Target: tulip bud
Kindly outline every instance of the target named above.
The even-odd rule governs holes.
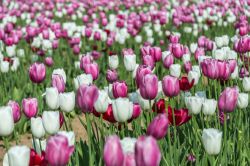
[[[75,105],[75,93],[73,92],[66,92],[68,93],[63,93],[59,94],[59,105],[61,110],[65,112],[70,112],[74,109]]]
[[[39,64],[40,63],[35,63],[31,65],[29,69],[29,76],[32,82],[36,83],[40,83],[45,79],[46,75],[46,69],[44,64],[43,63]]]
[[[58,109],[59,107],[59,94],[57,88],[52,87],[50,88],[46,88],[45,97],[46,103],[50,109]]]
[[[172,64],[170,67],[170,75],[176,77],[180,77],[181,72],[181,68],[180,64]]]
[[[15,124],[16,123],[20,120],[21,116],[21,111],[18,103],[14,101],[10,100],[8,103],[8,107],[9,105],[12,109],[12,113]]]
[[[165,76],[162,81],[162,88],[165,95],[169,97],[173,97],[178,95],[180,91],[179,81],[178,78],[171,76]]]
[[[164,67],[168,69],[173,63],[174,65],[174,56],[170,53],[172,52],[166,51],[162,53],[164,54],[163,55],[162,58]]]
[[[87,74],[91,74],[94,81],[95,80],[98,78],[99,74],[99,68],[97,63],[92,63],[90,64],[86,64],[86,66],[84,68],[84,72]]]
[[[53,70],[52,75],[52,79],[53,77],[53,75],[60,75],[63,79],[65,84],[66,82],[66,74],[63,68],[59,69],[57,69]]]
[[[47,133],[52,135],[53,134],[57,133],[60,128],[60,121],[59,112],[57,111],[44,111],[42,115],[42,120],[44,128]]]
[[[237,99],[237,104],[238,108],[243,109],[247,108],[248,104],[248,98],[249,100],[248,93],[239,93],[238,100]]]
[[[8,153],[8,162],[10,166],[27,166],[29,165],[30,157],[30,149],[26,146],[14,146],[9,149],[7,153]]]
[[[215,113],[217,104],[217,101],[213,99],[205,99],[203,103],[202,104],[202,112],[206,115],[211,115]]]
[[[42,118],[40,117],[36,117],[38,118],[31,118],[31,127],[32,135],[37,138],[41,138],[45,135],[45,131],[43,125]]]
[[[57,74],[53,74],[52,77],[52,87],[58,88],[57,89],[59,93],[61,93],[65,91],[65,84],[64,80],[62,76]]]
[[[94,105],[94,107],[97,112],[102,113],[106,112],[109,105],[111,101],[106,91],[104,90],[99,90],[99,95],[97,100]]]
[[[9,62],[7,61],[0,61],[0,69],[2,73],[7,73],[9,70]]]
[[[82,75],[78,75],[75,79],[74,77],[74,83],[76,91],[80,86],[84,84],[87,85],[91,85],[93,83],[93,79],[91,74],[80,74]]]
[[[46,65],[50,67],[51,66],[52,66],[54,62],[53,61],[52,57],[46,57],[44,62],[45,62]]]
[[[133,111],[133,104],[127,99],[129,98],[118,98],[114,100],[113,99],[112,104],[113,114],[116,121],[119,122],[124,122],[128,120],[132,117]]]
[[[38,111],[38,102],[36,98],[26,98],[28,99],[23,99],[22,102],[23,111],[26,117],[30,119],[31,117],[35,117]]]
[[[14,121],[11,108],[10,106],[6,106],[4,107],[0,107],[0,136],[8,136],[13,132],[14,128]]]
[[[149,125],[147,129],[147,134],[152,136],[156,139],[159,140],[163,138],[167,133],[168,128],[168,124],[169,124],[167,116],[164,114],[159,114],[159,115],[155,117],[151,123]]]
[[[237,88],[235,87],[232,88],[228,87],[221,93],[221,94],[218,101],[218,106],[220,111],[229,112],[233,112],[236,106],[239,93],[238,92]]]
[[[185,100],[185,104],[189,111],[189,113],[196,114],[200,113],[202,106],[202,105],[204,101],[204,99],[199,97],[191,96],[190,97],[186,97]]]
[[[222,132],[219,131],[219,130],[211,128],[207,129],[203,129],[202,136],[202,142],[206,151],[209,155],[216,155],[220,152],[221,146],[222,136]]]
[[[109,56],[108,60],[108,64],[111,70],[112,69],[117,69],[119,64],[119,59],[117,55],[111,55],[113,56]]]
[[[118,77],[118,74],[116,70],[112,70],[108,69],[106,75],[106,79],[109,83],[113,83],[113,82],[117,81]]]
[[[126,70],[131,72],[132,71],[135,69],[136,65],[136,55],[134,54],[130,55],[124,55],[124,63]]]
[[[127,92],[128,90],[126,82],[118,82],[118,81],[112,84],[112,90],[114,98],[125,97],[127,97]]]
[[[145,99],[152,100],[157,96],[158,90],[158,79],[156,75],[152,74],[149,74],[145,75],[142,79],[141,84],[139,86],[141,96]]]
[[[242,82],[243,88],[245,92],[249,92],[250,90],[250,77],[244,77]]]

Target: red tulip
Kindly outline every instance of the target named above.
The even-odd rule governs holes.
[[[187,91],[191,89],[194,84],[194,78],[191,83],[189,82],[187,77],[184,76],[179,80],[180,88],[182,91]]]
[[[30,152],[30,161],[29,166],[47,166],[47,161],[45,159],[45,153],[43,150],[41,155],[37,154],[35,150],[33,149],[31,149]]]
[[[191,117],[188,112],[188,109],[184,108],[178,110],[176,109],[174,109],[175,125],[178,126],[179,126],[187,122],[191,119]],[[170,123],[171,124],[173,125],[174,123],[173,118],[172,109],[169,105],[168,110],[168,119]]]

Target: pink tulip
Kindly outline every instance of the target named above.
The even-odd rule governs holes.
[[[80,46],[75,44],[73,47],[73,52],[76,56],[77,55],[80,53]]]
[[[184,63],[184,69],[186,73],[187,73],[192,70],[192,64],[189,60],[188,62]]]
[[[153,73],[152,72],[150,68],[149,67],[144,65],[141,65],[137,68],[136,73],[136,82],[138,89],[139,87],[141,82],[144,75],[149,74]]]
[[[121,145],[119,138],[116,136],[109,136],[106,140],[104,148],[104,153],[103,151],[105,165],[108,166],[122,166],[124,161],[124,156]]]
[[[46,65],[50,67],[52,66],[54,62],[53,63],[53,58],[51,57],[46,57],[44,62],[45,62]]]
[[[217,66],[218,64],[219,74],[219,79],[224,80],[228,80],[231,74],[229,64],[225,61],[218,61]]]
[[[147,135],[151,135],[152,136],[156,139],[158,140],[162,139],[166,135],[168,128],[169,122],[167,116],[164,114],[159,114],[159,115],[155,117],[151,123],[149,125],[147,129]]]
[[[133,105],[133,111],[132,118],[130,119],[135,119],[139,117],[142,111],[140,105],[136,103],[134,104]]]
[[[157,62],[161,60],[162,56],[162,52],[160,47],[151,47],[149,51],[150,51],[150,55],[154,57],[155,62]]]
[[[152,100],[157,96],[158,92],[158,79],[156,75],[154,74],[146,74],[146,75],[142,77],[142,81],[140,83],[139,87],[140,93],[143,98],[148,100]]]
[[[153,69],[155,65],[155,61],[153,56],[149,55],[146,55],[142,57],[143,59],[142,58],[143,64],[144,65],[148,66],[152,69]]]
[[[87,38],[91,37],[92,31],[90,28],[86,28],[85,31],[85,35]]]
[[[118,74],[116,70],[114,70],[108,69],[106,75],[106,79],[109,83],[113,83],[113,82],[117,81],[118,77]]]
[[[123,166],[136,166],[135,155],[134,153],[127,153],[124,155],[124,159]]]
[[[15,123],[16,123],[20,120],[21,116],[21,111],[18,103],[15,101],[10,100],[8,103],[8,107],[9,105],[12,109],[13,118]]]
[[[172,44],[171,49],[171,51],[174,56],[175,57],[179,59],[182,58],[183,54],[184,56],[184,49],[183,45],[182,45],[178,43],[174,44]]]
[[[165,76],[162,81],[162,86],[164,94],[169,97],[173,97],[178,95],[180,91],[180,87],[178,78],[171,76]]]
[[[120,82],[116,81],[118,82],[114,82],[112,86],[112,90],[114,98],[125,97],[127,97],[128,88],[126,82],[122,81],[124,82]]]
[[[200,63],[202,71],[204,75],[211,79],[215,79],[219,78],[219,72],[218,61],[214,59],[204,59],[206,60],[202,60],[204,61]]]
[[[219,110],[224,112],[227,113],[233,112],[236,107],[239,93],[236,87],[230,88],[231,87],[227,87],[221,94],[219,98],[218,103]]]
[[[52,77],[52,87],[58,88],[57,89],[59,93],[63,93],[65,90],[65,84],[64,80],[62,76],[57,74],[53,74]]]
[[[161,158],[161,153],[159,148],[157,144],[157,142],[153,137],[149,136],[140,136],[137,141],[135,145],[135,155],[136,165],[139,166],[157,166],[160,164]]]
[[[86,86],[88,85],[82,84],[79,88],[77,92],[77,98],[76,98],[78,106],[80,107],[83,112],[92,112],[92,110],[96,101],[97,100],[99,95],[98,90],[98,88],[94,85]]]
[[[204,56],[205,54],[205,50],[202,48],[197,48],[194,54],[195,60],[197,61],[200,56]]]
[[[22,103],[23,111],[26,117],[30,119],[30,118],[35,117],[38,111],[38,102],[36,98],[26,98],[22,100]]]
[[[49,165],[54,166],[66,166],[68,163],[70,158],[74,151],[74,146],[70,146],[68,141],[67,137],[66,137],[62,135],[54,135],[56,136],[52,136],[48,139],[45,152],[45,158],[48,162]]]
[[[241,78],[248,77],[249,76],[249,72],[247,68],[246,67],[242,67],[239,72],[240,79]]]
[[[170,43],[174,44],[179,43],[180,37],[176,35],[170,35],[169,38]]]
[[[173,63],[174,65],[174,57],[171,53],[170,55],[166,56],[163,61],[163,66],[168,69],[169,69],[169,68]]]
[[[87,56],[82,56],[80,62],[80,67],[83,71],[84,69],[85,68],[87,64],[91,64],[92,62],[92,57],[89,55],[85,55]]]
[[[99,69],[98,64],[94,62],[95,63],[87,64],[86,64],[84,68],[84,72],[87,74],[91,74],[93,78],[93,80],[96,80],[98,78],[99,74]]]
[[[45,79],[46,75],[46,69],[44,64],[42,63],[35,63],[31,65],[29,69],[29,76],[32,82],[36,83],[40,83]]]
[[[100,32],[96,31],[94,34],[94,39],[97,40],[101,40],[101,36]]]

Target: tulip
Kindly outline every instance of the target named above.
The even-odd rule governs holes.
[[[99,94],[98,92],[98,88],[94,85],[92,85],[88,86],[83,84],[83,85],[80,86],[77,92],[77,103],[79,107],[80,107],[83,112],[91,112],[94,106],[94,105],[98,98]]]
[[[49,165],[54,166],[66,166],[68,163],[71,155],[73,154],[74,150],[74,146],[70,146],[68,141],[67,137],[57,134],[59,135],[57,135],[50,137],[47,143],[45,154],[45,157],[49,164]]]
[[[73,92],[66,92],[68,93],[63,93],[59,94],[59,105],[61,110],[65,112],[70,112],[74,109],[75,105],[75,93]]]
[[[133,104],[133,113],[131,118],[132,120],[138,118],[142,112],[141,108],[139,104]]]
[[[128,98],[118,98],[112,101],[112,108],[114,117],[117,122],[124,122],[128,120],[132,117],[133,111],[133,105],[129,100]]]
[[[124,159],[123,166],[136,166],[135,156],[134,153],[128,153],[124,155]]]
[[[118,77],[118,74],[116,70],[112,70],[108,69],[106,75],[106,79],[109,83],[113,83],[113,82],[117,81]]]
[[[118,82],[118,81],[112,84],[112,90],[114,98],[125,97],[127,96],[128,88],[126,82]]]
[[[95,80],[98,78],[99,74],[99,69],[98,64],[94,62],[95,63],[88,64],[85,66],[84,71],[86,74],[91,74],[94,81]]]
[[[160,61],[161,57],[162,59],[162,55],[161,48],[159,47],[151,47],[149,51],[151,56],[153,56],[155,61],[156,62]]]
[[[26,117],[30,119],[31,117],[35,117],[38,111],[38,102],[36,98],[25,98],[27,99],[23,99],[22,102],[23,111]]]
[[[168,124],[169,124],[167,116],[164,114],[159,114],[159,115],[155,117],[151,123],[149,125],[147,129],[147,135],[151,135],[152,136],[156,139],[158,140],[162,139],[166,135],[168,128]]]
[[[237,104],[238,108],[243,109],[247,108],[248,104],[248,102],[249,96],[248,98],[248,93],[239,93],[238,99],[237,100]]]
[[[86,85],[91,85],[93,83],[93,79],[91,74],[80,74],[82,75],[78,75],[75,79],[74,77],[74,84],[76,91],[81,85],[85,84]]]
[[[180,91],[179,81],[178,78],[171,76],[165,76],[162,81],[162,88],[165,95],[169,97],[173,97],[178,95]]]
[[[188,79],[189,83],[192,83],[192,81],[194,85],[197,85],[199,81],[200,77],[200,74],[196,71],[189,71],[188,74]]]
[[[218,106],[220,111],[223,111],[227,113],[229,112],[233,112],[236,106],[239,93],[236,87],[230,88],[231,87],[227,87],[221,94],[218,101]]]
[[[106,140],[103,153],[104,162],[106,166],[123,166],[124,156],[121,145],[119,138],[116,136],[109,136]]]
[[[168,107],[168,119],[170,123],[170,124],[174,125],[173,117],[173,113],[174,111],[175,125],[178,126],[179,126],[187,122],[191,119],[191,116],[189,114],[189,110],[184,108],[182,109],[177,110],[176,108],[172,113],[172,108],[170,107]]]
[[[216,155],[220,152],[221,146],[222,136],[222,132],[219,131],[219,130],[211,128],[207,129],[203,129],[202,136],[202,142],[206,151],[209,155]]]
[[[181,68],[180,64],[172,64],[170,67],[170,75],[176,77],[180,77],[181,72]]]
[[[108,66],[111,68],[109,69],[113,69],[113,70],[118,68],[119,62],[119,57],[116,55],[111,55],[113,56],[109,56],[108,61]]]
[[[154,102],[154,100],[150,101],[151,100],[147,100],[145,99],[141,96],[139,91],[135,92],[137,93],[138,102],[142,109],[143,110],[150,110],[151,108],[151,104],[154,104],[151,102]]]
[[[5,61],[0,61],[0,69],[2,73],[7,73],[9,70],[9,62]]]
[[[163,53],[163,57],[162,55],[163,61],[163,63],[164,67],[168,69],[173,63],[174,65],[174,56],[170,53],[172,52],[166,51],[164,52]]]
[[[45,159],[45,153],[44,151],[39,153],[34,150],[35,149],[30,149],[30,158],[29,165],[46,165],[47,163],[47,161]]]
[[[26,146],[14,146],[9,149],[7,153],[8,153],[8,160],[9,166],[29,166],[30,156],[30,149]]]
[[[20,120],[21,116],[21,111],[18,103],[14,101],[11,100],[8,102],[8,106],[10,106],[12,110],[12,113],[15,124],[16,123]]]
[[[215,113],[217,104],[217,101],[213,99],[205,99],[203,103],[202,104],[202,112],[206,115],[211,115]]]
[[[53,61],[52,57],[46,57],[44,62],[45,62],[46,65],[50,67],[51,66],[52,66],[54,62]]]
[[[178,43],[174,44],[172,44],[171,49],[172,53],[174,56],[175,57],[179,59],[182,58],[183,54],[184,56],[184,49],[183,45],[182,45]]]
[[[158,92],[158,79],[156,75],[152,74],[149,74],[145,75],[142,79],[141,84],[138,86],[141,88],[139,88],[141,96],[145,99],[152,100],[157,96]]]
[[[101,113],[102,113],[106,112],[111,101],[106,91],[102,90],[99,90],[99,95],[94,105],[94,107],[96,111],[96,112]]]
[[[68,131],[60,131],[56,134],[65,136],[68,140],[69,146],[74,146],[75,142],[75,133],[72,131],[66,132]]]
[[[140,83],[142,80],[143,76],[145,76],[147,74],[151,74],[152,72],[150,68],[144,65],[143,66],[139,66],[136,71],[136,82],[138,89],[140,84]]]
[[[59,96],[58,89],[54,87],[49,87],[51,88],[46,88],[45,97],[45,99],[46,103],[50,109],[58,109],[59,107]]]
[[[14,128],[14,121],[11,107],[10,106],[6,106],[4,107],[0,107],[0,136],[8,136],[13,132]]]
[[[143,64],[144,65],[145,65],[151,68],[152,69],[153,69],[155,65],[155,61],[153,57],[150,55],[146,55],[142,57],[143,59],[142,58]]]
[[[47,133],[52,135],[53,134],[57,133],[60,128],[60,123],[59,112],[57,111],[44,111],[42,115],[42,119],[43,125],[44,128]]]
[[[189,111],[189,113],[196,114],[200,113],[201,109],[202,109],[202,105],[204,100],[202,98],[194,96],[189,96],[191,97],[186,97],[185,100],[185,104],[187,107]]]
[[[84,55],[86,56],[82,56],[80,60],[80,69],[85,70],[83,69],[87,66],[85,65],[91,64],[93,59],[92,60],[92,56],[88,55]]]
[[[126,70],[131,72],[135,69],[136,65],[136,55],[134,54],[130,54],[132,55],[124,55],[124,65],[126,69]]]
[[[65,69],[60,68],[62,69],[57,69],[53,70],[52,75],[52,79],[53,77],[53,75],[60,75],[63,79],[65,84],[66,82],[66,74],[64,70]]]
[[[245,92],[249,92],[250,90],[250,77],[244,77],[242,82],[243,88]]]
[[[32,82],[36,83],[40,83],[45,79],[46,75],[46,69],[44,64],[42,63],[35,63],[31,65],[29,69],[29,76]]]
[[[103,119],[111,123],[115,123],[116,121],[114,117],[112,108],[112,104],[109,104],[109,105],[106,111],[103,115]]]
[[[53,74],[55,75],[52,75],[52,87],[58,88],[57,89],[60,94],[61,93],[65,91],[65,84],[64,80],[62,76],[57,74]]]
[[[190,90],[193,86],[194,85],[194,81],[193,79],[190,83],[188,79],[188,78],[184,76],[185,77],[182,77],[179,81],[180,88],[182,91],[186,91]]]
[[[157,166],[160,164],[161,158],[161,153],[159,148],[157,144],[157,142],[153,137],[149,136],[148,137],[144,136],[140,136],[137,141],[135,147],[135,155],[136,165],[141,166]]]
[[[41,138],[44,137],[45,133],[45,130],[43,126],[42,118],[41,117],[33,118],[32,116],[31,121],[31,127],[32,135],[37,138]]]

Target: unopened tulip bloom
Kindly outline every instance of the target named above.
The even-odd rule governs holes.
[[[57,89],[59,93],[61,93],[65,91],[65,84],[64,80],[62,76],[57,74],[53,74],[52,77],[52,87],[58,88]]]
[[[7,153],[8,153],[8,160],[9,166],[29,166],[30,158],[30,148],[29,148],[26,146],[14,146],[9,149]]]
[[[44,64],[42,63],[35,63],[31,65],[29,69],[29,76],[32,82],[36,83],[40,83],[45,79],[46,75],[46,69]]]
[[[132,102],[130,102],[128,98],[118,98],[114,100],[113,99],[112,104],[113,114],[116,121],[119,122],[124,122],[128,120],[132,117],[133,111],[133,106]]]
[[[120,141],[120,140],[117,136],[113,135],[115,136],[109,136],[106,140],[103,153],[104,162],[106,166],[123,166],[124,156],[122,148]]]
[[[211,115],[215,113],[217,105],[217,101],[214,99],[205,99],[203,103],[202,104],[202,112],[206,115]]]
[[[45,130],[43,126],[42,118],[40,117],[36,117],[38,118],[31,118],[31,127],[32,135],[37,138],[42,138],[45,134]]]
[[[52,75],[53,78],[53,75],[58,75],[62,76],[62,77],[64,81],[65,84],[66,82],[66,74],[63,68],[59,68],[61,69],[57,69],[53,70]]]
[[[227,113],[228,112],[233,112],[236,107],[237,103],[237,101],[239,93],[236,87],[230,88],[231,87],[226,87],[228,88],[224,89],[219,98],[218,102],[218,106],[220,111],[223,111]]]
[[[145,65],[151,68],[152,70],[154,68],[155,64],[155,62],[154,57],[153,57],[150,55],[146,55],[142,57],[143,66],[144,65]]]
[[[84,72],[87,74],[91,74],[94,81],[95,80],[98,78],[99,74],[99,68],[97,63],[93,62],[94,63],[88,64],[86,65],[84,69]]]
[[[106,112],[109,105],[111,101],[106,91],[104,90],[99,90],[99,95],[97,100],[94,105],[94,107],[97,112],[102,113]]]
[[[136,71],[136,82],[138,89],[140,85],[140,83],[142,80],[143,76],[145,76],[146,74],[150,74],[153,72],[151,70],[148,66],[142,65],[138,67]]]
[[[160,47],[151,47],[149,51],[151,56],[153,56],[155,61],[156,62],[160,61],[162,57],[162,52]]]
[[[77,92],[77,98],[76,98],[78,106],[80,107],[83,112],[91,112],[94,107],[94,105],[97,100],[99,95],[98,90],[98,88],[94,85],[92,85],[88,86],[83,84],[83,85],[80,86]]]
[[[72,131],[66,132],[68,131],[60,131],[56,134],[62,135],[66,137],[67,137],[69,145],[70,146],[76,145],[75,144],[75,133]]]
[[[50,67],[51,66],[52,66],[54,62],[53,61],[52,57],[46,57],[45,60],[45,64]]]
[[[16,123],[20,120],[21,116],[21,110],[18,103],[14,101],[10,100],[8,103],[8,106],[10,106],[12,110],[12,113],[15,124]]]
[[[55,109],[59,108],[59,96],[58,89],[54,87],[49,87],[51,88],[46,88],[45,96],[45,100],[47,105],[50,109]]]
[[[108,65],[110,69],[117,69],[119,65],[119,57],[116,55],[111,55],[113,56],[109,56],[108,61]]]
[[[151,136],[140,136],[137,140],[135,147],[135,155],[136,165],[141,166],[157,166],[160,164],[161,158],[161,153],[156,140]]]
[[[47,133],[52,135],[53,134],[57,133],[59,131],[60,127],[60,121],[59,112],[57,111],[44,111],[42,115],[42,120],[44,128]]]
[[[193,82],[194,85],[197,85],[199,81],[200,77],[200,74],[198,72],[194,71],[189,71],[188,74],[188,79],[189,83]]]
[[[221,147],[222,136],[222,132],[216,129],[210,128],[208,129],[203,129],[202,136],[202,142],[206,151],[209,155],[215,155],[219,154]]]
[[[139,86],[140,93],[143,98],[145,99],[152,100],[157,96],[158,92],[158,79],[156,75],[154,74],[149,74],[145,75],[142,79],[141,84]]]
[[[181,68],[180,64],[172,64],[170,67],[170,75],[175,77],[179,77],[181,73]]]
[[[237,99],[237,104],[238,108],[243,109],[247,108],[248,104],[248,100],[249,98],[248,93],[239,93],[238,100]]]
[[[127,97],[128,88],[126,82],[117,82],[119,81],[115,82],[112,84],[112,90],[114,98],[125,97]]]
[[[130,72],[134,70],[136,66],[136,55],[134,54],[130,54],[132,55],[124,55],[124,65],[127,71],[131,71]]]
[[[112,70],[108,69],[106,75],[106,79],[109,83],[113,83],[113,82],[117,81],[118,77],[118,74],[116,70]]]
[[[133,113],[131,118],[132,120],[138,118],[140,115],[142,111],[140,105],[138,104],[133,104]]]
[[[68,141],[67,137],[59,134],[49,138],[47,144],[45,152],[45,157],[49,164],[49,165],[54,166],[66,166],[68,163],[70,158],[74,151],[74,146],[70,146]]]
[[[163,139],[161,138],[165,137],[166,133],[167,133],[168,127],[169,122],[167,116],[164,114],[159,114],[159,115],[155,117],[151,123],[149,125],[147,129],[147,135],[151,135],[152,136],[158,140]]]
[[[171,52],[167,51],[166,51],[164,52],[163,53],[163,57],[162,55],[163,61],[163,63],[164,67],[168,69],[173,63],[174,65],[174,57]]]
[[[245,92],[249,92],[250,90],[250,77],[244,77],[242,82],[243,88]]]
[[[14,128],[14,121],[11,108],[10,106],[6,106],[4,107],[0,107],[0,136],[8,136],[13,132]]]
[[[172,44],[171,49],[172,52],[175,57],[179,59],[180,57],[181,59],[184,54],[184,49],[183,45],[182,45],[178,43],[174,44]]]
[[[180,91],[179,81],[178,78],[171,76],[165,76],[162,81],[162,88],[165,95],[169,97],[173,97],[178,95]]]
[[[86,84],[84,85],[89,85],[93,83],[93,79],[91,74],[80,74],[82,75],[78,75],[75,79],[74,77],[74,84],[76,91],[81,85]]]
[[[59,105],[61,110],[65,112],[69,112],[74,110],[75,104],[75,93],[73,92],[68,92],[66,93],[67,92],[59,94]]]
[[[202,108],[202,106],[204,99],[199,97],[193,96],[189,96],[191,97],[186,97],[185,100],[185,104],[188,109],[190,113],[195,114],[201,113],[200,112]]]
[[[26,117],[30,119],[31,117],[35,117],[38,111],[38,102],[36,98],[25,98],[27,99],[23,99],[22,102],[23,111]]]
[[[11,64],[7,61],[0,61],[0,69],[2,73],[7,73],[9,70],[9,64]]]

